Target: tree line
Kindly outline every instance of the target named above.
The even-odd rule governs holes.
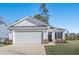
[[[66,33],[65,36],[67,38],[79,38],[79,33]]]

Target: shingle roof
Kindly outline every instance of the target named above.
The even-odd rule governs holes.
[[[26,16],[24,17],[13,24],[12,23],[9,27],[14,25],[24,20],[27,20],[31,22],[40,26],[49,26],[47,24],[33,17],[29,16]]]
[[[49,28],[52,29],[63,30],[67,30],[65,29],[59,28],[49,25]]]
[[[53,26],[47,24],[33,17],[29,16],[26,16],[24,17],[13,24],[10,25],[9,27],[10,27],[21,21],[26,20],[30,21],[31,22],[36,24],[41,27],[49,27],[51,29],[63,30],[67,30],[65,29],[57,28]]]

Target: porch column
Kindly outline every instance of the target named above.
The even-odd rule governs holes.
[[[63,32],[63,39],[65,39],[65,32]]]
[[[52,32],[52,39],[55,44],[55,32]]]

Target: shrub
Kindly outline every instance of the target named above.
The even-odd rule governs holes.
[[[4,39],[4,44],[9,45],[10,45],[14,42],[12,40],[6,39],[5,41]]]
[[[67,41],[62,39],[58,39],[57,41],[56,39],[56,43],[67,43]]]
[[[66,38],[64,39],[66,40],[79,40],[79,38],[75,38],[70,37]]]

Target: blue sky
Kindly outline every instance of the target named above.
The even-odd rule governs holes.
[[[79,32],[79,26],[78,28],[79,22],[79,4],[69,4],[65,3],[67,4],[62,3],[64,4],[58,3],[50,3],[52,4],[48,3],[50,4],[46,4],[47,8],[48,8],[50,17],[49,20],[50,25],[61,28],[64,28],[69,30],[69,32],[75,32],[75,33]],[[5,20],[6,23],[9,24],[13,23],[17,20],[25,16],[33,16],[38,13],[39,13],[39,10],[40,4],[36,4],[32,3],[34,4],[28,3],[23,4],[19,3],[20,4],[0,4],[0,16],[3,16]]]

